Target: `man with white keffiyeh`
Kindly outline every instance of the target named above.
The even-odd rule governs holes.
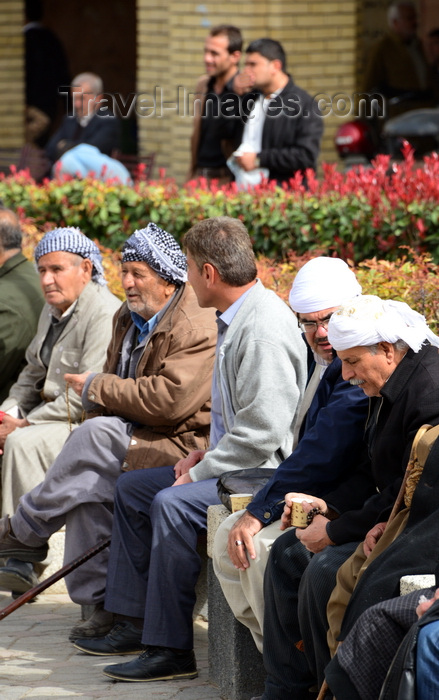
[[[7,514],[0,522],[0,531],[7,531],[7,547],[3,554],[31,561],[41,561],[46,554],[48,537],[66,524],[65,560],[70,561],[111,533],[114,488],[121,471],[174,464],[194,449],[206,449],[209,443],[211,378],[216,340],[216,328],[214,311],[200,309],[193,291],[186,283],[186,258],[172,236],[151,222],[146,228],[136,231],[126,242],[122,251],[122,282],[127,299],[114,317],[112,334],[103,371],[83,362],[77,367],[65,365],[63,373],[72,398],[78,394],[89,419],[73,431],[42,482],[22,497],[14,515],[8,521]],[[71,598],[79,604],[96,605],[96,611],[89,620],[73,629],[70,638],[103,635],[113,624],[113,615],[103,610],[108,551],[104,550],[65,579]],[[54,298],[62,292],[51,285],[50,293]],[[30,462],[23,457],[24,469]]]
[[[287,532],[273,544],[266,570],[264,585],[265,608],[264,627],[264,664],[269,674],[262,700],[279,700],[290,697],[300,700],[307,700],[309,686],[323,681],[324,669],[330,659],[327,635],[329,622],[331,644],[337,639],[350,585],[381,538],[404,477],[414,436],[423,424],[437,425],[439,421],[439,338],[429,328],[424,317],[402,302],[381,299],[371,295],[358,296],[343,304],[331,317],[328,327],[328,339],[341,361],[343,378],[364,391],[370,403],[365,435],[372,467],[364,477],[372,480],[375,493],[360,508],[352,506],[353,497],[361,482],[355,474],[350,475],[330,497],[317,498],[312,494],[299,494],[312,502],[303,504],[303,509],[311,514],[308,528]],[[302,652],[295,644],[294,629],[290,622],[293,611],[298,617]],[[375,594],[385,597],[383,581],[378,574]],[[326,516],[328,508],[337,510],[340,516],[330,521]],[[387,598],[394,594],[387,589]],[[331,605],[327,605],[332,592]]]

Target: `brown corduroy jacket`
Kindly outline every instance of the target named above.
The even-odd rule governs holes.
[[[153,331],[137,364],[135,379],[122,379],[116,375],[116,371],[123,340],[132,323],[131,315],[125,303],[115,316],[112,336],[103,373],[95,375],[88,388],[88,399],[102,406],[102,410],[89,415],[118,415],[136,424],[124,464],[124,470],[171,465],[195,449],[207,449],[209,442],[211,379],[214,359],[217,331],[213,309],[201,309],[191,288],[184,284],[177,292],[168,309]]]

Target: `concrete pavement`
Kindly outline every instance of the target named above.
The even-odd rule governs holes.
[[[114,682],[102,675],[101,669],[108,664],[128,661],[132,657],[93,657],[78,652],[68,640],[68,632],[80,617],[80,607],[72,603],[66,594],[44,593],[34,603],[25,605],[0,622],[0,700],[38,700],[76,698],[87,700],[114,698],[123,700],[220,700],[219,690],[208,683],[207,638],[207,624],[201,620],[195,623],[195,646],[199,675],[197,679],[191,681],[134,683]],[[0,609],[11,602],[10,596],[0,592]]]

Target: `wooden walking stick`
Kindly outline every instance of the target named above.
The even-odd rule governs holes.
[[[0,611],[0,621],[20,607],[34,598],[39,594],[65,576],[110,545],[111,538],[107,538],[88,550],[71,562],[67,564],[43,581],[24,593],[19,597]]]

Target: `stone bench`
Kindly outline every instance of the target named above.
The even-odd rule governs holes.
[[[254,695],[262,694],[266,674],[263,665],[262,655],[258,652],[248,629],[236,620],[223,594],[219,583],[213,571],[212,556],[213,541],[218,527],[231,514],[223,505],[215,505],[208,508],[207,543],[208,562],[207,567],[209,623],[208,629],[209,655],[209,680],[220,688],[222,698],[226,700],[248,700]],[[400,594],[405,595],[415,590],[419,590],[435,585],[435,575],[426,574],[405,576],[400,579]]]
[[[434,574],[420,574],[416,575],[409,575],[401,577],[400,582],[400,596],[406,595],[414,591],[423,589],[428,588],[435,585],[436,579]]]
[[[207,549],[208,609],[209,615],[208,634],[209,680],[220,688],[221,696],[227,700],[249,700],[252,696],[261,694],[266,676],[261,655],[258,651],[249,630],[236,620],[223,594],[219,583],[213,571],[212,554],[213,539],[219,526],[230,513],[223,505],[215,505],[208,508],[207,540]]]

